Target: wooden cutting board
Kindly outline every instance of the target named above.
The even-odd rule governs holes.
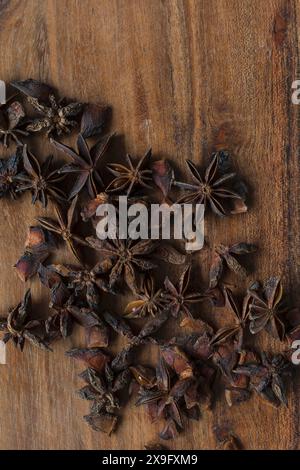
[[[298,106],[291,104],[292,82],[298,78],[300,2],[289,0],[181,0],[43,0],[2,0],[0,4],[0,79],[7,81],[32,77],[57,87],[62,95],[84,101],[110,103],[113,109],[112,127],[120,136],[121,151],[117,157],[122,158],[124,148],[133,155],[141,155],[151,145],[155,158],[169,158],[180,172],[185,172],[185,158],[201,164],[214,149],[227,148],[233,156],[235,166],[250,185],[250,208],[249,213],[224,220],[209,217],[206,223],[207,248],[194,257],[200,283],[206,282],[213,243],[247,241],[259,244],[259,253],[253,257],[251,278],[263,279],[273,274],[282,275],[285,287],[293,303],[300,300],[299,246],[300,190]],[[27,346],[22,354],[7,346],[7,365],[0,365],[0,449],[142,449],[147,442],[155,440],[159,425],[150,424],[144,410],[127,406],[117,433],[110,437],[91,431],[81,418],[88,410],[88,405],[76,396],[75,391],[81,386],[77,374],[83,369],[63,355],[65,350],[83,343],[82,333],[78,331],[72,338],[58,344],[51,355]],[[170,449],[214,449],[217,445],[214,428],[218,427],[231,429],[239,437],[245,449],[299,449],[299,373],[289,391],[289,409],[274,410],[253,397],[248,403],[229,410],[222,395],[213,410],[204,412],[200,421],[192,424],[174,441],[167,444]],[[22,250],[28,225],[43,212],[41,208],[31,206],[29,196],[17,202],[0,200],[0,281],[1,315],[20,300],[25,288],[12,268]],[[35,313],[47,316],[47,292],[35,280],[28,283],[32,288]],[[279,345],[262,334],[258,342],[266,349],[277,351]],[[54,151],[45,140],[34,149],[42,157]],[[56,259],[69,261],[68,253],[61,250]],[[152,352],[143,351],[143,362],[150,361]],[[218,323],[218,313],[211,313],[212,321]],[[9,154],[0,148],[1,156]]]

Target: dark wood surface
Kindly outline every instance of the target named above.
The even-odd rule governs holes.
[[[297,77],[300,1],[218,0],[179,1],[175,0],[47,0],[1,0],[0,5],[0,79],[7,81],[32,77],[55,85],[62,95],[80,100],[110,103],[113,109],[112,127],[123,138],[126,149],[134,155],[141,155],[151,145],[155,157],[169,157],[181,171],[185,171],[185,158],[201,164],[215,148],[226,148],[232,153],[237,170],[245,177],[251,188],[251,206],[247,214],[220,221],[209,217],[206,226],[207,248],[195,256],[195,268],[203,282],[207,282],[210,250],[214,242],[248,241],[259,244],[259,254],[253,258],[251,278],[263,279],[272,274],[282,275],[285,287],[293,302],[299,301],[299,198],[298,107],[291,103],[291,84]],[[21,355],[10,344],[7,349],[7,365],[0,365],[0,449],[141,449],[147,442],[155,440],[159,425],[150,425],[143,409],[127,408],[117,433],[110,437],[91,431],[81,418],[89,407],[74,394],[80,383],[77,376],[81,368],[64,356],[64,350],[84,342],[80,332],[63,343],[57,344],[51,355],[28,346]],[[215,427],[228,427],[238,436],[246,449],[299,449],[299,379],[295,378],[289,392],[289,409],[274,410],[256,399],[229,410],[222,395],[213,410],[204,412],[202,418],[167,447],[176,449],[216,449]],[[27,227],[42,210],[31,206],[29,196],[19,202],[1,201],[0,250],[0,285],[1,313],[19,301],[25,288],[11,268],[22,251]],[[33,291],[34,309],[47,316],[46,292],[35,280],[29,283]],[[259,341],[267,349],[278,351],[278,344],[262,334]],[[40,146],[40,156],[51,152],[50,144]],[[56,259],[69,260],[69,255],[62,251]],[[220,314],[214,313],[211,320],[218,325]],[[147,363],[152,353],[144,352],[143,358]]]

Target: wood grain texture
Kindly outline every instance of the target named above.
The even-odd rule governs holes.
[[[259,244],[260,252],[252,262],[256,277],[263,279],[272,274],[282,274],[285,287],[294,302],[300,301],[299,234],[300,219],[299,204],[300,188],[298,107],[291,103],[291,84],[298,76],[300,2],[289,0],[56,0],[1,0],[0,5],[0,78],[6,81],[31,77],[53,84],[63,95],[81,100],[110,103],[113,108],[113,127],[123,139],[126,150],[139,156],[151,145],[155,157],[168,157],[184,173],[186,157],[197,163],[203,162],[215,148],[226,148],[232,153],[236,167],[251,186],[251,207],[247,214],[226,220],[207,219],[206,236],[210,248],[216,242],[250,241]],[[65,350],[84,341],[79,333],[57,346],[51,355],[27,346],[23,355],[8,347],[8,365],[0,365],[0,449],[140,449],[156,436],[159,426],[149,424],[144,409],[127,408],[117,433],[110,438],[90,430],[80,417],[88,411],[88,405],[75,396],[75,391],[79,386],[77,375],[81,369],[63,354]],[[239,407],[229,409],[221,395],[213,411],[204,413],[200,422],[189,425],[189,429],[167,447],[177,449],[215,449],[216,443],[213,427],[219,426],[231,428],[247,449],[299,449],[300,401],[299,374],[289,392],[289,409],[274,410],[254,398]],[[18,302],[24,290],[12,267],[22,250],[27,227],[42,210],[31,207],[29,197],[16,203],[0,200],[2,219],[0,230],[0,286],[1,312]],[[35,310],[47,315],[46,291],[33,280],[32,285]],[[207,282],[210,250],[206,249],[194,258],[201,279]],[[260,343],[267,349],[278,350],[278,344],[262,334]],[[39,151],[44,156],[52,150],[45,143]],[[144,361],[150,360],[150,353],[143,352]],[[218,324],[218,314],[213,314],[213,321]],[[63,259],[68,260],[68,254],[63,252]]]

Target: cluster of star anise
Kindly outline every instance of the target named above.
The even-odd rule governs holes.
[[[117,204],[119,195],[128,196],[128,204],[139,202],[147,206],[158,197],[166,204],[172,202],[202,204],[220,217],[247,212],[246,188],[234,172],[228,152],[214,152],[205,171],[200,171],[191,160],[187,160],[192,182],[176,181],[174,168],[166,160],[152,161],[151,149],[136,163],[128,154],[120,163],[100,164],[114,138],[113,134],[103,135],[108,116],[107,107],[92,104],[70,103],[58,99],[51,87],[31,79],[11,83],[20,94],[1,108],[0,135],[5,146],[15,145],[12,157],[0,160],[0,198],[8,195],[14,198],[26,191],[31,191],[33,204],[39,202],[44,209],[50,199],[56,218],[39,217],[36,225],[29,227],[23,253],[15,265],[16,271],[23,283],[36,275],[49,292],[50,313],[47,318],[32,318],[30,289],[26,292],[23,300],[0,321],[0,329],[4,331],[4,342],[11,340],[22,350],[26,340],[39,347],[50,350],[52,343],[71,335],[75,324],[84,327],[86,346],[68,351],[67,355],[83,362],[87,368],[80,376],[86,384],[79,392],[79,397],[91,401],[91,411],[84,419],[94,430],[109,433],[115,431],[121,407],[129,396],[136,395],[136,406],[145,406],[152,422],[158,421],[163,424],[159,436],[163,439],[172,439],[186,426],[189,419],[198,420],[212,404],[216,383],[222,385],[227,403],[232,406],[249,399],[253,391],[273,405],[288,405],[284,379],[291,371],[290,349],[280,354],[259,353],[249,348],[249,338],[265,330],[275,338],[289,343],[300,338],[300,313],[285,303],[280,277],[270,277],[263,285],[252,281],[242,302],[225,281],[224,274],[228,269],[237,277],[244,279],[249,275],[238,257],[254,253],[257,249],[253,244],[241,242],[228,246],[221,244],[215,246],[207,286],[193,289],[192,256],[158,240],[111,238],[103,240],[93,235],[83,236],[78,230],[80,217],[92,230],[98,222],[97,209],[104,203]],[[30,134],[45,131],[57,153],[69,162],[54,170],[52,155],[43,161],[31,152]],[[207,301],[213,310],[222,311],[229,324],[215,329],[199,316],[199,307]],[[65,242],[78,263],[67,265],[49,263],[60,242]],[[155,345],[159,354],[156,367],[139,362],[138,350],[150,344]],[[123,312],[116,314],[106,307],[108,299],[112,301],[125,293],[130,293],[131,297]],[[80,125],[76,149],[67,146],[58,139]],[[127,344],[116,354],[110,354],[109,348],[116,334],[124,337]],[[161,276],[171,264],[177,265],[178,276],[174,280],[167,275]],[[178,323],[181,334],[174,337],[167,333],[174,322]],[[86,250],[90,250],[96,259],[94,265],[87,263]],[[39,116],[31,118],[27,115],[27,107],[31,107]],[[106,183],[105,167],[114,178]],[[68,195],[66,190],[69,177],[71,184]]]

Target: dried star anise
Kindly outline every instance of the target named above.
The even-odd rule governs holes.
[[[69,351],[66,354],[77,359],[81,360],[87,364],[88,368],[79,375],[87,384],[77,392],[81,398],[92,402],[89,415],[84,416],[84,420],[95,430],[110,434],[115,430],[118,421],[118,417],[115,413],[120,407],[120,400],[118,393],[128,387],[132,377],[129,367],[129,363],[126,356],[132,347],[131,345],[123,350],[112,360],[107,356],[98,348],[77,349]]]
[[[129,369],[116,373],[107,365],[102,374],[90,368],[79,375],[88,384],[78,392],[80,397],[87,400],[92,400],[91,413],[84,418],[91,427],[97,431],[101,431],[110,434],[114,431],[119,417],[115,413],[120,407],[120,401],[117,395],[117,393],[127,387],[131,378],[131,375]]]
[[[234,298],[232,293],[230,289],[224,286],[225,301],[225,305],[228,310],[232,312],[235,316],[235,324],[233,325],[223,327],[216,332],[211,341],[211,345],[215,346],[231,339],[235,340],[237,344],[237,348],[239,351],[242,347],[243,343],[244,332],[249,313],[249,306],[251,298],[251,294],[248,292],[244,298],[242,308],[240,308]]]
[[[66,300],[52,306],[55,313],[46,320],[45,325],[47,333],[52,333],[56,330],[60,332],[61,335],[64,339],[72,333],[74,321],[85,328],[91,328],[96,326],[100,328],[104,327],[103,324],[96,313],[92,309],[84,307],[80,307],[75,303],[76,301],[75,297],[71,294]]]
[[[164,427],[159,435],[163,440],[171,439],[177,436],[179,430],[184,427],[183,415],[190,419],[199,419],[199,409],[201,401],[201,393],[205,381],[197,367],[191,363],[185,354],[177,347],[168,347],[162,349],[158,365],[156,369],[156,381],[153,380],[153,374],[150,368],[137,369],[134,374],[134,377],[140,385],[139,396],[135,406],[143,405],[147,405],[149,414],[153,422],[162,418],[165,423]]]
[[[161,355],[156,370],[156,382],[153,386],[152,379],[153,374],[150,368],[144,369],[143,378],[136,374],[135,373],[134,377],[140,385],[139,396],[135,406],[147,405],[149,414],[153,416],[152,421],[162,418],[166,420],[166,425],[169,421],[169,425],[174,426],[174,435],[170,436],[163,430],[160,436],[165,439],[168,439],[177,435],[177,430],[173,416],[175,417],[179,426],[182,427],[182,422],[181,413],[178,407],[177,401],[171,391],[171,382],[170,371]],[[170,404],[169,411],[167,405]],[[166,402],[169,398],[169,403]],[[149,388],[149,383],[151,384]]]
[[[136,291],[136,269],[143,271],[147,271],[154,268],[156,265],[146,258],[156,249],[156,244],[150,239],[143,240],[135,242],[131,239],[125,240],[120,239],[104,240],[97,239],[93,237],[87,237],[86,239],[90,246],[101,253],[101,257],[111,263],[111,269],[109,275],[109,284],[111,288],[123,275],[126,283],[130,289],[134,292]]]
[[[21,147],[18,147],[15,153],[6,159],[0,159],[0,198],[1,198],[7,195],[14,199],[17,195],[18,183],[18,178],[20,174],[21,158],[22,151]]]
[[[77,202],[77,197],[75,197],[72,202],[68,210],[66,216],[62,211],[60,207],[55,203],[55,209],[57,220],[58,221],[54,221],[46,217],[41,217],[37,218],[42,227],[58,235],[65,241],[72,252],[76,258],[76,259],[80,261],[80,257],[76,248],[75,243],[82,245],[87,245],[84,239],[77,235],[73,231],[73,226],[75,222],[75,210]]]
[[[10,139],[11,139],[18,145],[22,145],[22,143],[17,136],[28,136],[28,132],[25,131],[22,127],[25,116],[25,112],[22,105],[17,101],[15,101],[10,104],[1,106],[0,111],[0,140],[6,148],[7,146],[8,148]]]
[[[50,338],[55,339],[60,334],[64,339],[72,333],[74,322],[85,328],[86,328],[87,336],[89,343],[97,341],[98,346],[101,342],[101,347],[108,346],[108,333],[107,328],[93,309],[87,308],[85,304],[78,300],[75,293],[69,290],[62,280],[62,278],[59,273],[62,270],[57,270],[57,266],[53,265],[46,267],[40,264],[39,275],[41,281],[46,287],[50,288],[50,300],[49,307],[53,309],[55,313],[49,316],[45,323],[46,330]]]
[[[163,289],[156,289],[153,276],[146,274],[143,279],[141,287],[137,292],[136,299],[128,303],[125,309],[125,315],[129,318],[140,318],[144,317],[149,314],[154,316],[160,311],[166,307],[167,301],[162,294],[163,294]]]
[[[206,208],[208,202],[213,212],[219,216],[224,216],[228,214],[225,204],[225,200],[243,199],[239,194],[228,187],[227,183],[237,175],[233,172],[228,173],[220,171],[221,156],[219,151],[212,156],[211,161],[202,177],[195,165],[191,160],[187,160],[187,164],[192,176],[196,182],[196,184],[191,184],[178,182],[174,182],[175,185],[181,187],[189,193],[182,196],[178,201],[178,203],[193,203],[204,204]]]
[[[210,270],[210,288],[216,287],[222,275],[224,269],[225,263],[229,269],[242,278],[247,278],[247,272],[245,268],[241,265],[233,255],[241,255],[248,254],[256,252],[257,248],[255,245],[247,243],[241,242],[230,246],[226,246],[222,244],[217,245],[215,248],[215,255]]]
[[[278,407],[281,403],[287,406],[287,400],[283,378],[290,373],[291,364],[285,360],[285,358],[281,355],[269,355],[265,353],[261,353],[261,364],[257,363],[251,363],[239,366],[233,371],[237,374],[242,374],[250,377],[250,386],[263,398],[273,405]]]
[[[152,152],[150,148],[146,153],[139,161],[135,168],[133,164],[132,160],[130,155],[126,155],[126,160],[128,164],[128,167],[122,164],[108,164],[107,168],[116,178],[107,186],[106,190],[107,192],[126,191],[126,195],[129,196],[135,186],[138,186],[151,189],[152,187],[149,183],[152,179],[151,175],[152,171],[148,169],[142,169],[145,160],[152,156]]]
[[[178,317],[181,313],[186,316],[191,316],[190,310],[190,306],[203,300],[202,294],[195,292],[188,292],[189,285],[190,281],[191,269],[191,265],[187,265],[182,272],[177,287],[166,277],[164,284],[166,291],[164,295],[165,301],[169,304],[168,307],[173,317]]]
[[[16,307],[9,311],[7,318],[0,318],[0,330],[6,332],[2,340],[6,343],[10,340],[12,340],[16,347],[22,351],[26,340],[27,340],[34,345],[46,350],[51,350],[46,342],[37,334],[35,330],[41,327],[42,321],[40,320],[29,320],[28,318],[31,313],[31,293],[29,288],[25,294],[23,300]]]
[[[15,177],[19,183],[17,190],[17,192],[22,192],[30,189],[32,193],[32,204],[35,204],[37,200],[41,202],[42,206],[46,209],[48,201],[48,197],[57,202],[66,202],[66,194],[59,188],[55,185],[64,179],[65,175],[59,175],[57,170],[51,170],[53,156],[49,156],[41,165],[33,154],[27,151],[27,146],[23,145],[23,159],[24,167],[27,173]]]
[[[26,282],[28,279],[36,274],[39,268],[41,263],[46,260],[46,259],[55,248],[55,244],[52,238],[50,233],[46,230],[39,226],[29,226],[27,237],[25,243],[25,250],[23,254],[19,259],[15,265],[16,270],[18,275],[23,282]]]
[[[65,104],[65,100],[61,100],[57,101],[53,89],[47,85],[32,79],[22,81],[16,81],[12,82],[13,86],[27,96],[27,100],[36,111],[38,111],[42,116],[33,120],[34,121],[27,125],[26,130],[36,132],[46,129],[48,136],[55,134],[60,135],[64,133],[68,133],[79,124],[73,118],[81,112],[82,108],[82,104],[76,102]]]
[[[90,308],[94,309],[97,311],[100,305],[101,291],[112,292],[108,285],[108,283],[102,275],[106,273],[107,269],[104,263],[98,262],[92,269],[88,268],[77,269],[68,266],[58,265],[53,266],[54,271],[58,272],[62,276],[68,280],[68,286],[70,289],[74,289],[75,295],[84,297]]]
[[[283,298],[283,289],[280,277],[270,277],[264,284],[262,287],[251,288],[249,291],[251,293],[252,299],[250,305],[249,320],[250,318],[250,331],[252,334],[256,334],[265,328],[273,337],[282,341],[285,336],[285,326],[280,317],[288,311],[287,307],[284,303]]]
[[[83,136],[79,133],[77,141],[78,154],[71,148],[59,142],[52,140],[52,142],[57,149],[63,152],[73,160],[73,163],[64,165],[59,171],[59,173],[69,174],[73,173],[78,176],[69,196],[70,200],[79,193],[85,186],[91,198],[97,195],[99,186],[103,187],[102,179],[97,169],[97,166],[100,159],[106,151],[113,136],[111,135],[105,137],[94,145],[90,150]]]

